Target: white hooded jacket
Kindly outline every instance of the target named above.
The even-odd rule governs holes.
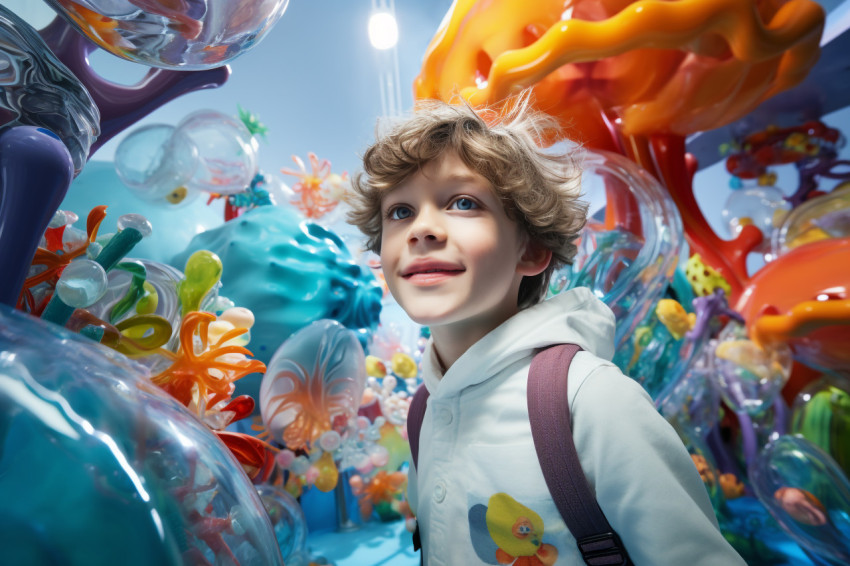
[[[574,357],[567,380],[574,440],[581,465],[603,511],[637,566],[733,566],[746,564],[720,534],[707,492],[691,459],[675,431],[656,410],[647,392],[610,362],[613,355],[614,315],[590,290],[578,287],[519,312],[473,345],[443,374],[430,341],[423,356],[423,380],[430,394],[420,436],[419,470],[411,469],[408,491],[410,503],[417,515],[426,566],[512,563],[511,558],[527,557],[520,564],[579,565],[585,564],[547,489],[533,444],[528,414],[526,386],[531,357],[540,349],[553,344],[576,343],[584,349]]]

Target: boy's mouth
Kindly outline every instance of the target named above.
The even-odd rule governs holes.
[[[413,273],[404,276],[404,279],[411,284],[415,286],[431,286],[438,285],[463,273],[463,270],[457,270],[449,271],[441,270],[439,271],[426,271]]]
[[[403,277],[408,278],[419,275],[440,274],[445,274],[460,273],[464,270],[445,270],[435,269],[431,270],[418,271],[405,274]]]
[[[402,277],[406,279],[414,278],[419,279],[433,278],[456,275],[465,271],[461,266],[452,263],[427,261],[428,262],[415,262],[402,271]]]

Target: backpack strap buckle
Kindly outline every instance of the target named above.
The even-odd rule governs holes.
[[[414,531],[412,535],[412,539],[414,551],[420,550],[421,546],[421,542],[419,526],[417,521]]]
[[[588,536],[577,541],[578,547],[584,559],[585,563],[589,566],[618,566],[630,564],[628,556],[620,539],[614,531],[601,534]]]

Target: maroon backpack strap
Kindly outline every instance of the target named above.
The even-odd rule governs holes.
[[[427,400],[429,396],[429,392],[423,383],[417,390],[414,395],[408,410],[407,425],[408,438],[411,450],[412,460],[413,466],[417,468],[418,458],[420,433],[427,405]]]
[[[536,354],[532,361],[529,373],[527,399],[532,434],[536,450],[546,483],[557,508],[576,541],[586,564],[590,566],[627,565],[632,564],[621,541],[608,522],[599,506],[581,467],[572,436],[568,392],[568,371],[573,358],[581,348],[574,344],[563,344],[547,348]]]
[[[427,388],[423,384],[418,389],[414,395],[408,410],[407,425],[408,438],[411,450],[412,462],[415,469],[417,467],[418,459],[420,434],[429,395]],[[414,550],[420,550],[421,544],[418,522],[413,535],[413,542]]]

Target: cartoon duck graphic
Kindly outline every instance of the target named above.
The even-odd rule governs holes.
[[[476,552],[486,562],[492,564],[510,564],[516,566],[552,566],[557,561],[558,551],[553,545],[541,542],[544,532],[544,522],[536,512],[517,501],[506,493],[497,493],[490,497],[487,506],[477,505],[470,509],[469,517],[472,537]],[[489,538],[485,543],[482,538]]]

